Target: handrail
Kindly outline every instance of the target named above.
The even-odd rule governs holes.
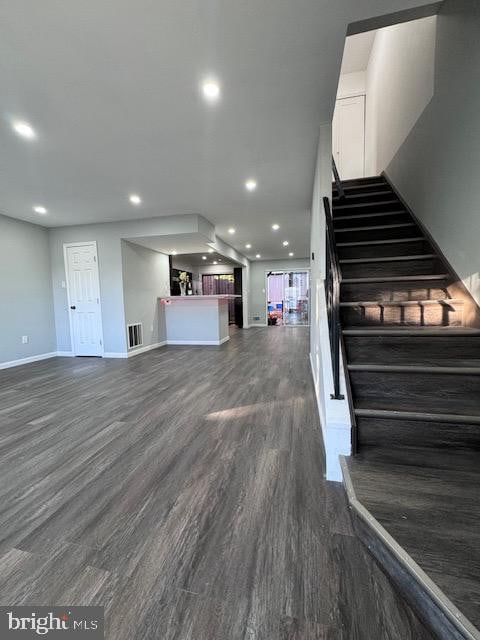
[[[334,392],[330,397],[333,399],[344,399],[344,397],[340,392],[340,345],[341,335],[340,312],[340,286],[342,278],[336,248],[332,214],[328,197],[323,197],[326,226],[326,271],[325,288],[331,353],[333,370]]]
[[[332,156],[332,169],[334,177],[334,181],[336,186],[338,195],[340,200],[344,200],[346,198],[344,188],[340,178],[336,164],[333,155]]]

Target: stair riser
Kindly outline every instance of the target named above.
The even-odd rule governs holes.
[[[355,247],[338,247],[338,251],[339,259],[354,259],[363,258],[386,257],[420,255],[426,253],[434,253],[428,242],[422,240],[414,242],[400,243],[381,245],[370,245]]]
[[[443,336],[439,337],[379,336],[344,336],[348,362],[354,364],[416,365],[416,364],[449,366],[480,366],[480,337],[453,337]]]
[[[480,425],[411,421],[376,418],[356,417],[357,424],[358,444],[363,447],[373,447],[390,452],[393,447],[457,448],[462,448],[480,451]]]
[[[378,229],[354,230],[335,233],[336,242],[350,242],[371,241],[401,238],[405,237],[407,235],[413,237],[419,235],[418,227],[414,226],[403,226],[397,227],[395,226]],[[364,227],[379,226],[372,223],[373,224],[365,224]]]
[[[410,326],[414,327],[429,326],[462,326],[463,316],[461,307],[457,308],[446,305],[430,305],[422,307],[418,305],[414,307],[410,306],[406,307],[366,307],[342,308],[341,313],[342,323],[346,326]]]
[[[446,287],[442,287],[442,282],[435,281],[430,284],[393,282],[356,284],[341,284],[341,301],[351,301],[366,300],[370,301],[411,300],[423,300],[442,299],[448,297],[448,293]]]
[[[333,218],[336,219],[344,215],[353,216],[371,213],[380,213],[390,211],[405,211],[403,204],[399,201],[393,198],[388,197],[381,201],[375,202],[370,202],[370,201],[362,203],[352,202],[348,203],[348,198],[347,200],[333,206]],[[384,202],[389,200],[395,200],[392,202]]]
[[[354,227],[370,225],[382,225],[406,223],[411,222],[411,218],[409,214],[403,211],[386,213],[382,211],[382,215],[375,215],[368,217],[355,214],[355,218],[348,217],[346,220],[342,219],[343,216],[334,218],[334,226],[335,230],[350,227]]]
[[[348,278],[400,276],[439,274],[443,272],[444,268],[440,262],[436,259],[432,259],[420,260],[385,262],[355,263],[351,264],[341,264],[340,266],[343,278]]]
[[[394,410],[412,410],[445,413],[455,413],[473,415],[480,415],[480,376],[430,373],[409,373],[351,371],[350,376],[355,408]]]

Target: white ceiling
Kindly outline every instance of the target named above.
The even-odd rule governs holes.
[[[375,38],[376,30],[370,31],[350,36],[346,38],[342,62],[341,71],[342,74],[366,70]]]
[[[417,0],[200,0],[17,0],[0,4],[0,213],[49,226],[132,219],[186,213],[200,213],[215,225],[217,235],[248,256],[258,252],[265,258],[282,258],[291,248],[297,257],[308,256],[309,220],[318,126],[331,118],[347,23],[417,5]],[[212,72],[222,84],[222,99],[216,106],[205,104],[199,94],[199,83]],[[12,134],[11,118],[27,119],[39,134],[35,141],[27,141]],[[243,181],[252,175],[258,180],[258,190],[251,194],[245,191]],[[142,207],[132,207],[127,196],[134,191],[143,197]],[[42,217],[31,210],[38,203],[50,211]],[[276,221],[282,229],[274,235],[270,226]],[[245,242],[253,243],[252,254],[244,250]],[[291,244],[286,250],[280,242],[286,238]],[[226,232],[231,225],[237,229],[233,236]]]

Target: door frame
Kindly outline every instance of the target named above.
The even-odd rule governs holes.
[[[99,310],[100,316],[99,320],[100,344],[101,350],[100,357],[105,357],[105,350],[103,328],[103,324],[102,301],[100,285],[99,270],[98,253],[97,240],[91,241],[75,242],[63,243],[63,251],[66,289],[67,297],[67,310],[69,321],[71,352],[74,357],[76,357],[74,345],[74,335],[72,319],[72,315],[70,312],[70,307],[71,305],[70,298],[69,275],[67,257],[67,251],[69,248],[89,245],[94,247],[95,253],[95,260],[97,267],[96,272],[97,284],[99,295]]]
[[[304,267],[302,268],[280,269],[266,269],[264,272],[264,279],[265,287],[264,285],[265,297],[265,326],[268,326],[268,274],[270,273],[279,274],[308,272],[309,279],[308,312],[308,324],[300,325],[288,325],[284,324],[281,326],[289,326],[294,327],[296,326],[311,327],[311,267]]]
[[[367,173],[366,168],[367,164],[366,159],[366,150],[367,130],[366,132],[367,123],[366,119],[367,113],[367,96],[366,92],[357,92],[346,93],[336,97],[335,102],[335,108],[338,101],[346,99],[350,99],[359,97],[363,98],[363,173],[363,177],[367,177]],[[333,129],[333,115],[332,118],[332,153],[335,158],[334,150]],[[334,161],[337,162],[337,157]]]

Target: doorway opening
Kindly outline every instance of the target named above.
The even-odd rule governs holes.
[[[266,273],[267,284],[266,288],[267,300],[267,325],[272,326],[307,326],[309,322],[309,270],[299,270],[297,271],[271,271]]]

